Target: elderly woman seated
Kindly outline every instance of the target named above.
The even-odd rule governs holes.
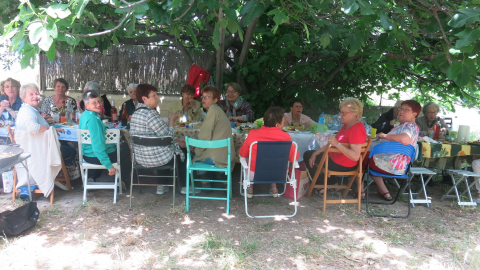
[[[285,125],[289,126],[291,125],[296,126],[300,126],[304,124],[305,124],[307,128],[309,127],[311,123],[316,123],[311,118],[303,114],[302,115],[303,109],[303,102],[301,99],[295,98],[291,103],[290,111],[289,113],[285,113],[284,117],[285,119]]]
[[[127,90],[130,97],[130,99],[124,102],[121,107],[119,114],[120,117],[123,113],[124,105],[126,109],[128,117],[128,121],[131,121],[131,118],[133,114],[138,103],[136,94],[136,90],[138,85],[139,84],[131,83],[127,86]]]
[[[250,153],[250,145],[256,141],[291,141],[291,138],[289,134],[282,131],[285,122],[284,117],[284,109],[277,107],[270,107],[265,113],[263,118],[264,120],[264,125],[259,129],[251,130],[246,140],[239,150],[240,157],[248,158]],[[254,179],[254,174],[256,166],[256,156],[257,148],[254,144],[252,156],[252,164],[250,170],[250,178]],[[275,184],[271,184],[270,192],[274,197],[278,197],[278,190]],[[253,198],[253,185],[250,185],[247,190],[247,198]],[[290,151],[289,161],[293,162],[295,153],[295,149],[293,146]],[[298,152],[296,158],[300,157],[299,156]],[[275,164],[271,165],[275,167]]]
[[[57,137],[56,132],[64,133],[64,129],[49,127],[49,125],[39,112],[37,107],[40,100],[40,96],[38,88],[35,84],[27,84],[21,87],[20,96],[23,100],[23,104],[18,113],[17,117],[15,135],[16,143],[21,145],[22,149],[27,152],[32,153],[28,163],[29,171],[33,173],[27,178],[25,170],[18,170],[19,174],[19,186],[25,186],[27,179],[34,180],[46,198],[53,189],[54,180],[61,168],[61,162],[60,158],[63,157],[65,166],[77,168],[76,155],[76,150],[72,147],[68,145],[60,145]],[[55,181],[55,184],[63,189],[67,189],[61,184]]]
[[[365,128],[361,121],[363,112],[363,105],[358,99],[352,98],[347,98],[341,102],[339,106],[340,110],[340,121],[344,124],[336,136],[329,136],[329,140],[330,144],[342,152],[340,153],[329,153],[328,168],[330,170],[345,172],[354,170],[361,156],[361,151],[362,145],[366,142],[367,136]],[[313,150],[305,152],[303,157],[306,163],[306,167],[309,171],[311,176],[315,175],[316,169],[315,164],[319,163],[328,145],[315,151]],[[314,193],[323,193],[323,190],[315,189]],[[350,144],[348,148],[340,143],[345,143]]]
[[[416,101],[412,100],[408,100],[401,103],[399,110],[398,118],[400,122],[400,125],[395,127],[387,134],[381,133],[377,134],[377,138],[381,140],[381,142],[396,141],[406,145],[416,146],[419,133],[419,127],[414,123],[421,110],[421,105]],[[369,161],[369,167],[378,172],[389,175],[402,175],[410,162],[410,158],[402,154],[386,153],[382,153],[373,156]],[[382,177],[371,176],[377,185],[379,190],[379,195],[389,202],[393,199],[386,187]]]
[[[77,106],[75,99],[66,95],[69,88],[69,84],[65,79],[61,78],[54,79],[53,85],[55,93],[54,95],[46,98],[45,99],[42,104],[41,111],[44,115],[51,115],[52,110],[58,110],[62,108],[63,104],[67,105],[68,104],[75,110]]]
[[[195,91],[195,88],[191,85],[186,84],[181,89],[181,93],[182,99],[178,101],[173,103],[170,107],[170,112],[177,112],[180,116],[178,120],[180,120],[183,122],[197,122],[202,121],[203,110],[200,102],[193,99]]]
[[[207,114],[198,134],[198,139],[203,140],[219,140],[231,138],[232,134],[231,127],[229,119],[220,107],[216,104],[220,98],[220,91],[216,88],[211,86],[207,86],[202,89],[202,105],[207,110]],[[228,159],[227,161],[228,152],[226,148],[209,149],[199,148],[195,148],[195,156],[193,161],[199,161],[216,165],[217,167],[224,168],[228,166]],[[234,149],[233,139],[231,139],[231,149]],[[233,161],[235,155],[231,154],[231,160]]]
[[[131,135],[146,136],[151,137],[174,136],[174,125],[175,121],[179,116],[177,112],[172,113],[169,118],[168,123],[165,123],[160,115],[156,110],[158,103],[157,87],[147,84],[139,84],[136,88],[136,99],[139,101],[137,107],[131,118],[130,129]],[[135,154],[135,158],[138,163],[147,168],[168,165],[173,165],[174,159],[174,155],[182,153],[177,144],[167,147],[148,147],[133,144]],[[186,195],[186,162],[182,158],[178,158],[179,172],[179,179],[181,183],[181,193]],[[168,187],[157,186],[157,194],[161,195],[168,191]],[[185,149],[185,139],[178,139],[177,143]],[[167,184],[164,177],[159,182],[159,184]]]
[[[89,130],[92,144],[82,144],[83,158],[86,162],[93,164],[102,165],[106,167],[109,175],[115,175],[116,171],[112,164],[113,163],[117,162],[117,156],[116,145],[112,144],[106,144],[106,140],[105,138],[107,127],[105,126],[100,118],[100,114],[102,110],[102,105],[99,95],[96,91],[88,90],[82,94],[82,99],[85,105],[85,110],[80,117],[79,128]],[[89,181],[93,181],[100,176],[101,172],[100,170],[89,169],[88,172]]]
[[[254,113],[249,103],[240,96],[242,89],[238,83],[232,82],[227,85],[226,96],[226,100],[219,100],[218,105],[224,112],[229,117],[229,121],[248,122],[253,122],[254,118]]]
[[[14,112],[19,110],[22,104],[22,99],[19,97],[20,83],[12,78],[8,78],[0,83],[0,121],[15,121],[16,113]]]
[[[434,130],[434,126],[436,125],[440,125],[441,127],[441,131],[445,132],[448,126],[446,124],[443,118],[441,118],[436,115],[440,112],[440,108],[437,103],[432,102],[428,102],[423,108],[423,111],[424,115],[416,119],[416,124],[421,132],[424,131],[426,132],[430,130]]]
[[[104,95],[100,96],[101,107],[100,118],[111,117],[111,105],[105,93]],[[100,85],[97,83],[93,81],[89,81],[85,84],[84,88],[84,92],[91,91],[96,91],[99,96],[100,94]],[[80,107],[82,110],[86,110],[85,105],[83,99],[80,103]]]

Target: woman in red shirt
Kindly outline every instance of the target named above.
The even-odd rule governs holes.
[[[284,124],[284,110],[279,107],[271,107],[264,113],[264,125],[259,129],[254,129],[250,131],[247,138],[239,151],[239,155],[242,157],[248,158],[251,144],[256,141],[291,141],[291,138],[289,134],[282,131]],[[252,159],[250,171],[250,178],[253,178],[256,165],[256,159],[257,145],[252,146]],[[271,184],[270,192],[274,197],[278,197],[278,189],[276,188],[276,184]],[[289,161],[293,163],[295,152],[295,147],[292,146],[290,150]],[[253,185],[250,185],[247,190],[247,198],[253,198]],[[299,158],[299,154],[297,152],[297,159]]]
[[[328,162],[329,170],[331,170],[343,172],[352,171],[357,164],[361,156],[361,152],[362,144],[366,142],[367,134],[364,126],[361,121],[363,112],[363,105],[358,99],[352,98],[347,98],[340,103],[340,115],[341,123],[344,124],[336,136],[329,136],[329,143],[341,151],[341,153],[329,153]],[[306,166],[312,177],[315,173],[317,168],[315,164],[319,164],[324,152],[328,145],[327,145],[317,150],[306,151],[303,156]],[[316,189],[314,192],[319,193],[323,193],[323,190]],[[340,143],[348,143],[350,147],[345,147]]]

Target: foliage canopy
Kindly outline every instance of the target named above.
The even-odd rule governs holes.
[[[391,89],[416,91],[418,100],[422,102],[434,99],[451,110],[456,103],[470,108],[479,104],[480,28],[480,0],[459,1],[411,0],[384,1],[380,0],[199,0],[69,0],[20,0],[18,7],[11,4],[4,4],[4,12],[0,13],[3,38],[11,41],[11,49],[20,54],[22,67],[32,65],[38,53],[44,51],[52,61],[57,49],[78,50],[88,47],[97,47],[103,51],[115,44],[170,44],[177,47],[192,62],[191,54],[212,51],[218,54],[205,68],[213,73],[217,62],[226,61],[229,68],[223,71],[226,82],[237,81],[244,89],[246,99],[252,103],[256,111],[263,111],[271,104],[287,106],[289,100],[296,96],[308,100],[307,104],[317,108],[330,106],[346,96],[355,96],[366,102],[372,93],[382,94]]]

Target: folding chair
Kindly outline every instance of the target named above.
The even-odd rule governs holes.
[[[255,141],[250,146],[248,165],[244,159],[241,161],[243,176],[244,177],[241,181],[241,187],[243,187],[243,193],[245,200],[245,209],[247,216],[253,218],[284,217],[292,217],[296,215],[297,211],[296,187],[295,170],[296,157],[298,149],[297,144],[291,141]],[[248,209],[247,189],[250,185],[257,184],[272,184],[275,183],[280,183],[284,184],[284,191],[278,195],[283,195],[286,189],[287,184],[290,184],[293,188],[294,194],[295,212],[291,215],[277,215],[253,216],[249,214]],[[252,149],[255,144],[257,145],[256,168],[254,178],[250,180],[250,170],[252,159]],[[293,143],[295,149],[294,156],[295,158],[293,162],[289,161],[290,152]],[[254,196],[272,196],[272,194],[254,194]],[[292,169],[290,177],[288,174],[288,168]]]
[[[78,151],[80,163],[80,168],[82,176],[84,189],[83,202],[84,204],[87,199],[86,197],[88,189],[113,189],[114,193],[114,197],[113,202],[115,205],[117,194],[117,188],[120,190],[120,194],[122,194],[121,178],[120,159],[120,130],[116,129],[108,129],[105,134],[106,144],[116,144],[117,152],[117,162],[112,164],[116,171],[115,178],[114,182],[88,182],[88,169],[106,169],[105,165],[100,165],[88,163],[83,160],[82,144],[92,144],[90,134],[88,130],[79,129],[77,132],[79,151]]]
[[[220,200],[224,200],[227,202],[226,213],[229,214],[230,200],[232,196],[231,183],[231,161],[230,159],[231,155],[230,138],[219,140],[209,141],[194,139],[185,136],[187,150],[186,183],[186,212],[188,212],[190,199],[201,199]],[[228,155],[227,168],[218,168],[217,166],[197,161],[192,162],[190,152],[190,146],[201,148],[222,148],[227,147]],[[223,172],[227,175],[227,180],[201,179],[195,179],[193,175],[193,171],[200,171]],[[211,197],[195,196],[195,189],[204,190],[212,190],[225,191],[227,192],[226,197]],[[213,182],[226,183],[228,188],[217,188],[195,187],[195,182]],[[190,183],[192,186],[192,195],[190,195],[189,188]]]
[[[173,208],[175,203],[175,181],[178,180],[178,170],[176,166],[176,155],[177,154],[173,153],[173,165],[166,165],[154,167],[145,167],[138,163],[135,158],[136,154],[134,150],[136,148],[132,146],[132,168],[131,173],[130,196],[130,207],[131,209],[132,193],[133,186],[168,186],[173,188]],[[174,140],[172,136],[152,137],[147,137],[143,136],[133,135],[132,138],[132,143],[139,146],[150,147],[155,147],[155,146],[168,148],[172,148],[172,152],[174,145]],[[171,185],[157,184],[140,184],[140,177],[157,178],[172,178],[173,180]],[[144,175],[139,174],[138,170],[155,170],[153,171],[172,170],[173,172],[173,176],[166,176]],[[138,172],[137,173],[137,184],[133,184],[134,171]]]
[[[420,176],[420,183],[421,187],[416,193],[412,193],[411,187],[411,185],[408,193],[402,193],[406,195],[408,194],[410,197],[410,202],[412,205],[412,207],[415,207],[415,203],[426,203],[428,208],[431,201],[428,197],[426,189],[426,186],[432,178],[432,177],[436,175],[437,173],[428,169],[421,167],[411,167],[410,170],[410,177],[409,181],[411,182],[413,178],[417,175]],[[424,199],[419,199],[419,197],[423,192]],[[426,181],[424,179],[424,174],[428,177]]]
[[[404,218],[408,218],[410,214],[410,202],[408,202],[408,214],[405,216],[379,215],[374,214],[370,213],[369,208],[369,204],[373,204],[392,205],[396,202],[398,198],[400,193],[404,190],[408,188],[410,194],[410,198],[412,197],[411,193],[410,184],[411,179],[408,174],[410,174],[410,167],[415,157],[415,148],[411,145],[404,145],[398,142],[385,142],[377,145],[371,150],[369,158],[370,160],[374,155],[382,153],[396,153],[405,155],[410,157],[410,162],[406,169],[405,174],[401,175],[391,175],[383,174],[373,170],[369,166],[368,171],[371,175],[385,178],[389,178],[394,179],[395,182],[398,179],[405,179],[406,182],[403,188],[399,188],[394,200],[391,202],[369,202],[369,185],[367,185],[366,190],[366,209],[367,213],[371,216],[381,217]]]
[[[328,154],[332,152],[335,153],[340,153],[341,151],[330,145],[326,149],[319,164],[318,164],[316,172],[312,179],[312,182],[306,196],[310,197],[314,188],[323,188],[324,192],[323,197],[323,212],[326,213],[326,204],[334,204],[355,203],[358,205],[357,209],[360,213],[361,207],[361,184],[363,172],[362,171],[363,166],[362,165],[363,160],[369,148],[372,141],[369,138],[368,141],[362,145],[360,158],[357,164],[352,171],[347,172],[333,171],[328,169]],[[350,179],[346,185],[328,185],[328,178],[333,175],[350,175]],[[328,188],[343,189],[342,195],[342,199],[329,200],[327,199],[328,193]],[[358,176],[357,189],[358,194],[356,199],[345,199],[353,183]],[[321,172],[324,176],[323,184],[315,185]],[[346,147],[349,147],[349,144],[341,144]]]
[[[445,195],[441,196],[441,202],[446,198],[457,198],[458,202],[458,205],[471,206],[477,206],[477,203],[473,201],[470,189],[475,183],[475,179],[470,185],[468,182],[468,177],[480,177],[480,175],[473,172],[462,170],[447,170],[451,177],[453,183],[453,187],[448,190]],[[466,189],[459,195],[458,186],[463,182],[465,182]],[[462,201],[461,197],[468,192],[468,197],[471,201]],[[455,191],[455,195],[449,194],[453,191]],[[454,178],[457,177],[457,179]]]

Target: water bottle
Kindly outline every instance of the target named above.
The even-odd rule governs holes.
[[[317,127],[317,131],[320,132],[324,132],[325,120],[325,115],[323,111],[319,117]]]
[[[66,109],[66,119],[67,125],[73,125],[73,108],[72,108],[70,103],[68,103]]]

